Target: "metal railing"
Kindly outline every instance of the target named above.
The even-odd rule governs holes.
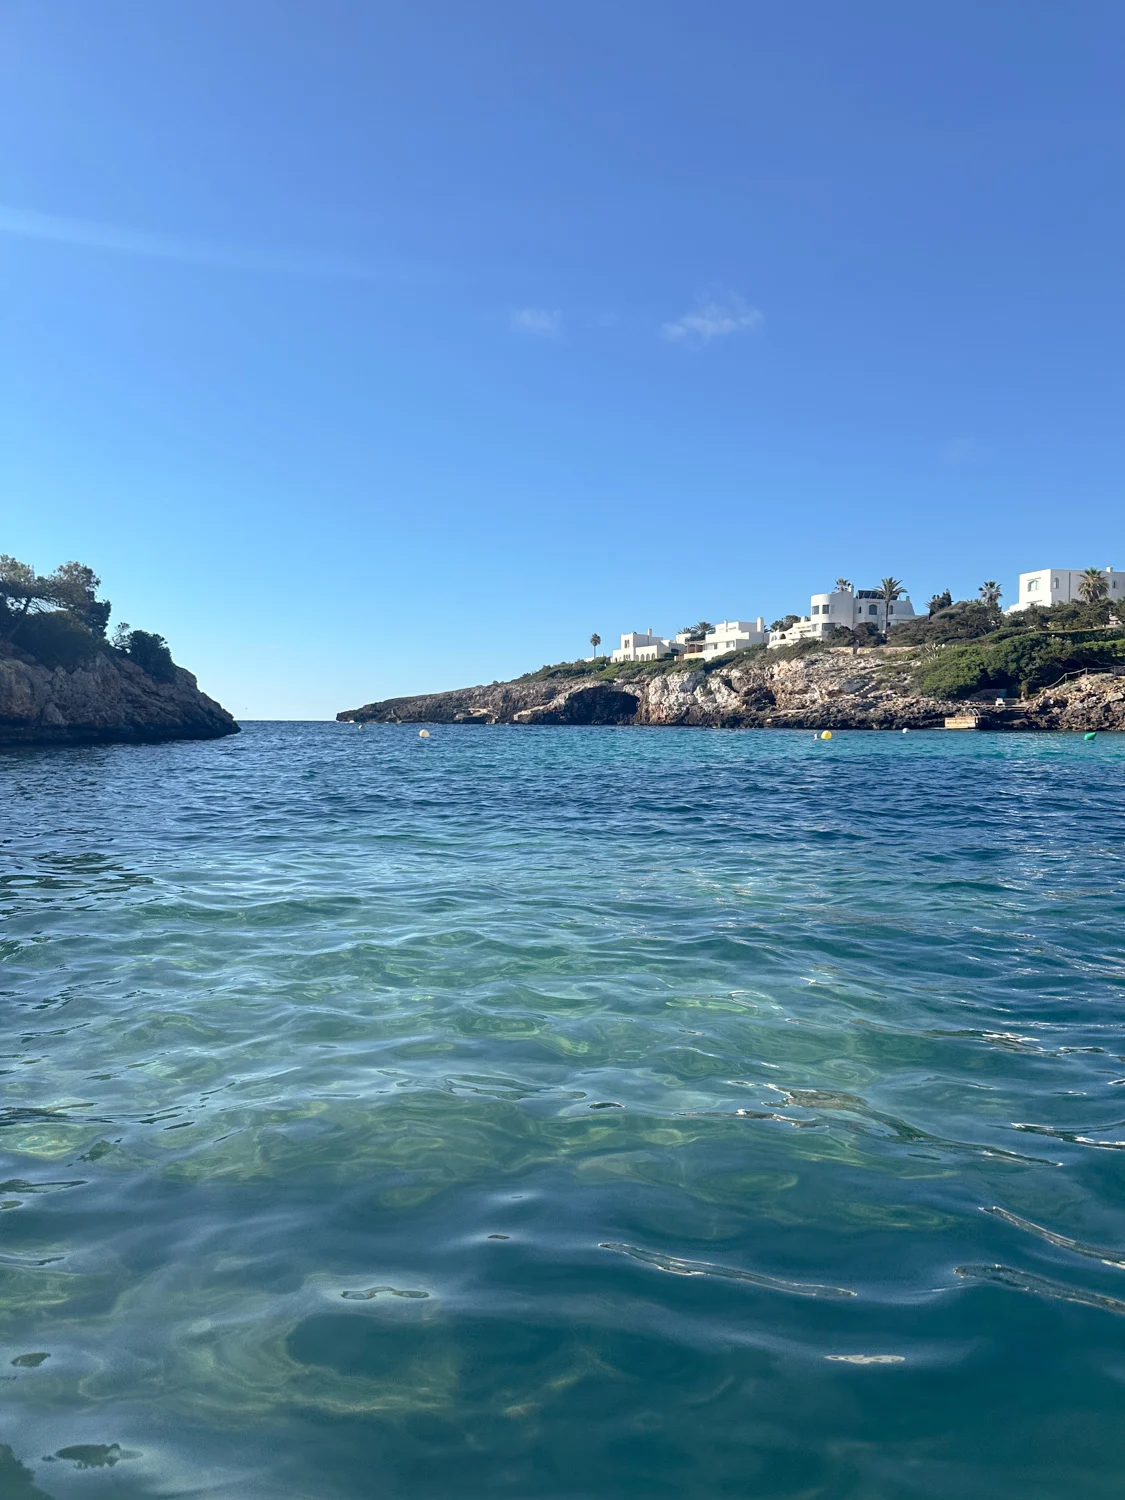
[[[1089,668],[1075,669],[1066,673],[1056,681],[1035,691],[1040,692],[1051,691],[1072,678],[1077,679],[1089,677],[1106,675],[1114,677],[1125,675],[1125,668],[1104,667],[1102,668]]]

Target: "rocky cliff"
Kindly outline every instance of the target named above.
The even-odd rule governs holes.
[[[0,660],[0,745],[86,743],[116,741],[158,741],[183,738],[211,738],[238,733],[238,725],[226,710],[199,690],[192,673],[175,667],[170,681],[157,681],[119,653],[105,651],[75,669],[44,667],[14,653]]]
[[[1125,729],[1125,677],[1084,677],[1010,707],[946,701],[921,696],[914,684],[915,652],[898,648],[818,650],[789,660],[764,652],[709,669],[650,670],[613,679],[591,676],[526,679],[435,694],[376,702],[338,714],[338,720],[361,722],[690,725],[711,727],[840,728],[887,729],[941,727],[945,717],[971,711],[980,713],[980,728],[1031,729]]]

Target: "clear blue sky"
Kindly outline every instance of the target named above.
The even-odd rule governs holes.
[[[177,658],[240,717],[323,717],[372,698],[504,677],[585,651],[588,634],[799,610],[841,571],[863,587],[892,571],[919,601],[997,576],[1011,599],[1020,569],[1125,563],[1122,526],[1125,203],[1121,190],[1124,10],[1117,0],[679,0],[301,0],[6,0],[0,71],[0,240],[4,333],[0,364],[0,547],[45,569],[74,556],[99,570],[118,618],[165,633]]]

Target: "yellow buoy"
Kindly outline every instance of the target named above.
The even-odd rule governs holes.
[[[428,730],[423,729],[419,731],[419,737],[424,739],[425,738],[429,738],[430,734]]]
[[[830,740],[832,737],[832,733],[829,729],[821,732],[820,738],[823,740]]]

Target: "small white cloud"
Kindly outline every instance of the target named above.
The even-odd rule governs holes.
[[[518,331],[542,337],[556,337],[561,333],[562,315],[561,310],[540,308],[521,308],[512,311],[510,317],[511,327]]]
[[[698,344],[706,344],[713,339],[758,328],[763,323],[763,313],[736,294],[730,293],[723,296],[713,296],[701,299],[694,310],[675,320],[662,325],[661,334],[671,341],[688,341]]]

